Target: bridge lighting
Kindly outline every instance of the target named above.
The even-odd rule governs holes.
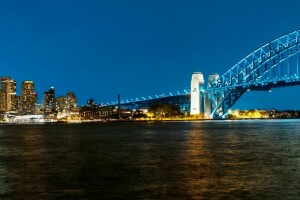
[[[272,90],[268,87],[272,85],[282,87],[294,82],[298,85],[300,78],[298,62],[300,53],[298,54],[295,69],[291,67],[292,63],[291,56],[300,52],[299,46],[300,42],[299,38],[300,32],[299,30],[285,35],[266,44],[249,55],[227,71],[217,82],[221,81],[221,83],[216,85],[213,84],[212,93],[221,94],[225,91],[229,91],[234,90],[234,86],[239,86],[235,89],[237,93],[233,92],[226,96],[220,95],[220,103],[216,100],[212,114],[215,117],[224,117],[230,108],[243,93],[238,87],[242,87],[248,91],[250,91],[252,87],[250,86],[256,86],[263,90],[271,92]],[[241,79],[236,77],[236,74],[241,75]],[[283,64],[287,64],[287,68],[283,68]]]

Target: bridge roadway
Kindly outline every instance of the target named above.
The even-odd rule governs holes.
[[[147,108],[155,104],[160,103],[167,103],[179,106],[182,112],[189,112],[190,96],[189,92],[184,94],[175,95],[156,98],[146,99],[141,100],[122,103],[120,105],[122,109],[130,109],[130,110],[134,109],[138,109]],[[109,107],[114,107],[118,105],[117,102],[107,105],[105,105]]]

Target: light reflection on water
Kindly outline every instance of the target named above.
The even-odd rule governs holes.
[[[0,199],[158,199],[297,199],[300,195],[300,120],[245,120],[243,121],[216,121],[161,123],[117,123],[69,125],[62,124],[42,125],[0,126]]]

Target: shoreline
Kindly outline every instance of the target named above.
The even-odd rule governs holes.
[[[185,122],[206,121],[240,121],[261,120],[283,120],[300,119],[300,118],[242,118],[240,119],[160,119],[150,120],[146,119],[140,120],[128,120],[118,119],[98,120],[87,120],[79,121],[81,120],[71,121],[62,121],[42,122],[0,122],[0,125],[29,125],[50,124],[82,124],[109,123],[137,123],[150,122],[154,123],[163,122]]]

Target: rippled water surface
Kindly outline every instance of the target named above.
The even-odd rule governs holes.
[[[0,125],[0,199],[300,199],[300,120],[258,120],[256,121],[216,121],[194,122],[128,123],[78,124],[21,125]]]

